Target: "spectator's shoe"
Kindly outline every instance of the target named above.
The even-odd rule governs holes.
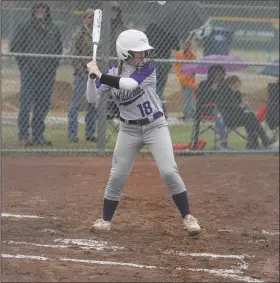
[[[94,136],[89,136],[91,137],[86,137],[86,141],[95,142],[97,142],[97,138]]]
[[[73,136],[68,138],[69,142],[76,143],[80,142],[79,141],[79,138],[77,136]]]
[[[177,118],[180,120],[186,120],[188,118],[186,116],[182,116]]]
[[[27,139],[20,139],[20,143],[24,146],[32,146],[33,144],[33,142],[31,140]]]
[[[253,144],[248,143],[247,142],[246,149],[251,150],[260,150],[260,146],[257,142],[257,144]]]
[[[268,149],[273,150],[279,150],[279,140],[276,141],[272,144],[268,146]]]
[[[104,232],[110,231],[111,227],[111,222],[103,220],[104,219],[98,219],[98,221],[97,219],[91,227],[90,226],[90,230],[91,232],[98,231],[106,231]]]
[[[51,141],[44,139],[33,139],[33,144],[35,145],[39,145],[52,146],[52,141]]]
[[[221,142],[220,149],[223,150],[228,150],[229,149],[228,146],[227,142]]]
[[[270,148],[272,144],[273,145],[277,140],[277,138],[275,135],[274,137],[266,139],[263,143],[263,146],[266,148]]]
[[[191,215],[190,214],[186,216],[185,217],[183,220],[184,230],[185,228],[190,236],[198,235],[201,231],[201,229],[197,219]]]

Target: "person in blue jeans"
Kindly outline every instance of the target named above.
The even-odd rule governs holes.
[[[69,141],[74,142],[79,142],[78,135],[78,117],[82,102],[82,98],[86,91],[87,82],[88,76],[86,75],[74,75],[73,90],[72,98],[69,105],[68,118],[68,137]],[[86,105],[85,128],[85,134],[86,140],[94,142],[96,141],[95,133],[96,115],[96,109],[95,104],[87,103]]]
[[[215,107],[212,112],[213,115],[216,116],[215,124],[215,128],[219,137],[220,142],[221,146],[221,148],[226,149],[228,148],[227,137],[228,139],[227,127],[222,116],[220,112],[219,113],[217,107]]]
[[[73,90],[72,98],[69,104],[68,115],[68,138],[70,142],[75,142],[75,143],[79,141],[78,134],[78,116],[80,111],[83,98],[86,92],[88,73],[86,64],[88,60],[80,59],[75,59],[71,62],[74,69],[74,73]],[[80,56],[92,56],[92,32],[93,24],[94,10],[89,8],[84,12],[83,19],[83,25],[77,29],[72,38],[71,49],[71,55]],[[86,102],[86,113],[85,122],[86,126],[85,131],[85,136],[87,141],[96,142],[95,129],[96,131],[96,120],[97,116],[95,104],[93,104]]]
[[[60,58],[38,57],[32,57],[16,56],[16,60],[18,64],[20,73],[20,102],[18,118],[18,127],[19,131],[18,136],[20,143],[25,146],[42,145],[51,146],[52,142],[44,138],[45,126],[45,119],[50,109],[52,90],[55,82],[56,72],[59,65]],[[47,4],[39,2],[33,6],[31,16],[25,22],[21,23],[16,27],[14,36],[11,41],[10,50],[15,53],[48,54],[52,54],[61,55],[63,51],[61,36],[58,27],[53,23],[50,8]],[[31,125],[32,131],[32,140],[29,136],[29,129]],[[31,110],[33,113],[30,126],[30,118]]]

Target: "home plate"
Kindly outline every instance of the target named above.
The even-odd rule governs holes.
[[[126,249],[124,247],[114,246],[110,246],[107,241],[102,241],[83,239],[66,239],[58,238],[53,241],[57,243],[69,245],[74,247],[76,246],[81,248],[82,249],[87,250],[94,249],[99,251],[110,250],[117,251]]]

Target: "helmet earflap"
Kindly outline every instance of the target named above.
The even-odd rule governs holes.
[[[126,61],[127,63],[135,57],[133,52],[132,51],[128,51],[128,54],[126,59],[124,59],[125,63]]]

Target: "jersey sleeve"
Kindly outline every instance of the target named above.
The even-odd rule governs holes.
[[[142,88],[144,88],[151,84],[156,84],[156,72],[155,65],[153,64],[146,64],[143,66],[138,70],[131,74],[130,78],[134,79]]]

